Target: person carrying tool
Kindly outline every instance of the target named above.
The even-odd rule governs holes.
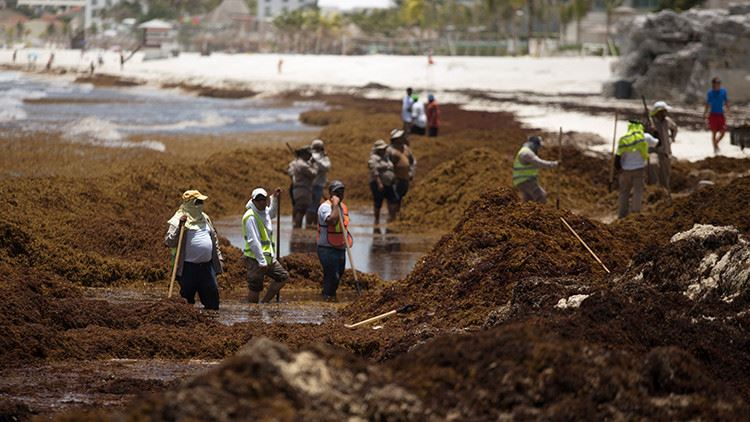
[[[427,119],[427,123],[428,137],[437,137],[438,135],[439,124],[440,116],[440,111],[439,106],[433,94],[428,94],[428,102],[426,110]]]
[[[368,163],[370,174],[370,188],[373,196],[374,214],[374,226],[380,225],[380,212],[384,198],[390,203],[395,203],[397,200],[393,184],[395,179],[394,166],[387,153],[388,146],[384,140],[380,139],[374,143]],[[375,231],[379,231],[378,226]]]
[[[415,175],[417,161],[407,144],[406,134],[403,130],[397,129],[393,129],[390,134],[391,143],[386,152],[394,166],[395,180],[394,185],[395,195],[392,201],[388,202],[389,216],[390,222],[396,219],[400,210],[403,199],[408,191],[411,182]]]
[[[524,201],[534,201],[540,203],[546,203],[547,195],[545,190],[538,184],[539,168],[553,168],[558,165],[558,161],[549,161],[539,158],[537,154],[542,145],[543,141],[542,136],[530,136],[517,153],[513,164],[512,181],[514,187],[518,189]]]
[[[708,126],[712,134],[712,142],[714,154],[720,152],[719,143],[724,136],[727,129],[726,119],[729,109],[728,95],[726,89],[721,87],[721,79],[715,76],[712,80],[712,87],[707,93],[707,98],[704,107],[704,117],[707,121]]]
[[[638,121],[630,120],[628,126],[628,132],[618,140],[615,164],[616,168],[621,170],[619,178],[618,218],[624,218],[631,212],[640,212],[646,175],[645,171],[648,160],[649,148],[657,146],[658,140],[645,131],[643,124]]]
[[[671,108],[665,101],[658,101],[653,104],[651,114],[653,118],[654,130],[658,135],[659,142],[655,149],[658,157],[659,173],[659,183],[669,192],[671,192],[670,188],[671,158],[672,153],[671,148],[671,144],[675,141],[678,128],[675,122],[667,113]]]
[[[318,138],[312,141],[310,148],[312,152],[311,162],[317,172],[312,184],[312,197],[311,202],[307,210],[306,219],[306,224],[307,228],[316,228],[317,210],[323,195],[323,191],[327,181],[327,175],[331,168],[331,163],[330,159],[327,155],[325,149],[324,142]]]
[[[348,229],[349,225],[349,216],[347,207],[343,202],[345,187],[342,181],[335,180],[330,183],[329,188],[330,199],[322,203],[318,209],[317,253],[324,273],[322,296],[325,301],[335,301],[340,279],[344,272],[346,264],[346,248],[352,246],[353,241]]]
[[[412,122],[412,106],[414,103],[412,96],[412,88],[406,88],[406,94],[402,101],[402,106],[401,117],[403,124],[403,130],[407,132],[410,131]]]
[[[288,168],[288,173],[292,180],[291,196],[293,207],[293,227],[298,228],[302,227],[303,218],[311,204],[313,196],[313,183],[317,173],[315,166],[311,162],[312,155],[309,146],[295,150],[295,159],[290,162]]]
[[[278,199],[281,189],[277,187],[272,195],[270,206],[268,202],[268,193],[262,188],[255,188],[252,193],[251,198],[246,205],[246,211],[242,218],[242,231],[244,242],[243,252],[248,274],[248,303],[258,303],[263,286],[264,277],[267,276],[273,280],[269,286],[261,303],[269,303],[281,289],[289,277],[288,273],[278,260],[277,252],[273,243],[273,229],[272,220],[278,211]]]
[[[203,212],[204,202],[208,197],[195,190],[187,190],[182,195],[182,204],[168,222],[169,227],[164,240],[166,246],[172,248],[173,258],[177,260],[177,275],[180,286],[180,294],[190,304],[194,304],[197,291],[200,301],[206,309],[219,310],[219,293],[216,276],[223,271],[222,265],[223,259],[218,241],[218,236],[208,215]],[[179,236],[183,229],[185,234],[182,239],[182,246],[178,248]],[[179,248],[181,256],[175,256]]]

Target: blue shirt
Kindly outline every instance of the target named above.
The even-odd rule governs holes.
[[[707,94],[707,102],[710,106],[710,113],[723,113],[724,104],[728,101],[726,88],[721,88],[717,90],[710,89]]]

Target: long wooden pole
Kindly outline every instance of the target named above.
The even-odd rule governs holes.
[[[175,281],[178,266],[181,252],[184,234],[185,229],[185,225],[184,223],[180,225],[180,230],[178,240],[178,244],[176,252],[174,259],[174,262],[171,277],[168,294],[168,298],[172,297],[174,281]]]
[[[595,259],[604,269],[608,274],[610,271],[603,263],[599,258],[589,247],[586,243],[575,231],[567,222],[563,217],[559,217],[563,223],[574,235]]]
[[[359,326],[372,322],[376,321],[397,313],[399,311],[395,310],[390,310],[392,311],[387,312],[353,324],[345,324],[345,327],[350,329]]]
[[[276,243],[275,253],[277,261],[280,257],[280,239],[281,225],[280,221],[281,207],[280,201],[281,195],[280,193],[276,196],[277,204],[277,208],[276,213],[277,211],[276,221],[277,225],[276,236]],[[279,303],[280,301],[280,292],[276,292],[276,302]]]
[[[611,157],[610,172],[608,184],[608,192],[612,193],[612,189],[614,181],[615,168],[616,146],[616,137],[617,131],[618,115],[615,111],[614,125],[612,145],[612,152]]]
[[[344,224],[343,215],[343,209],[339,203],[339,221],[345,236],[344,241],[349,259],[353,275],[355,281],[355,285],[358,295],[361,294],[361,290],[353,258],[353,255],[349,246],[348,238],[350,235],[348,229]]]
[[[562,160],[562,126],[559,130],[558,141],[558,163],[557,178],[556,201],[556,209],[560,210],[560,192],[561,186],[560,188],[561,180],[560,174],[561,170],[560,167]]]

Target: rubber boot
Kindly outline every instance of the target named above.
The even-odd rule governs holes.
[[[260,292],[249,291],[248,295],[248,299],[249,303],[253,304],[257,304],[259,300],[260,294]]]
[[[285,284],[285,282],[277,282],[275,281],[270,284],[266,293],[261,303],[268,303],[274,300],[276,295],[281,289]]]

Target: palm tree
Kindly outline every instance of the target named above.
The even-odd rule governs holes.
[[[607,47],[605,51],[609,50],[610,41],[610,32],[612,21],[612,17],[614,10],[618,7],[622,6],[625,0],[604,0],[604,4],[606,12],[606,41]]]

